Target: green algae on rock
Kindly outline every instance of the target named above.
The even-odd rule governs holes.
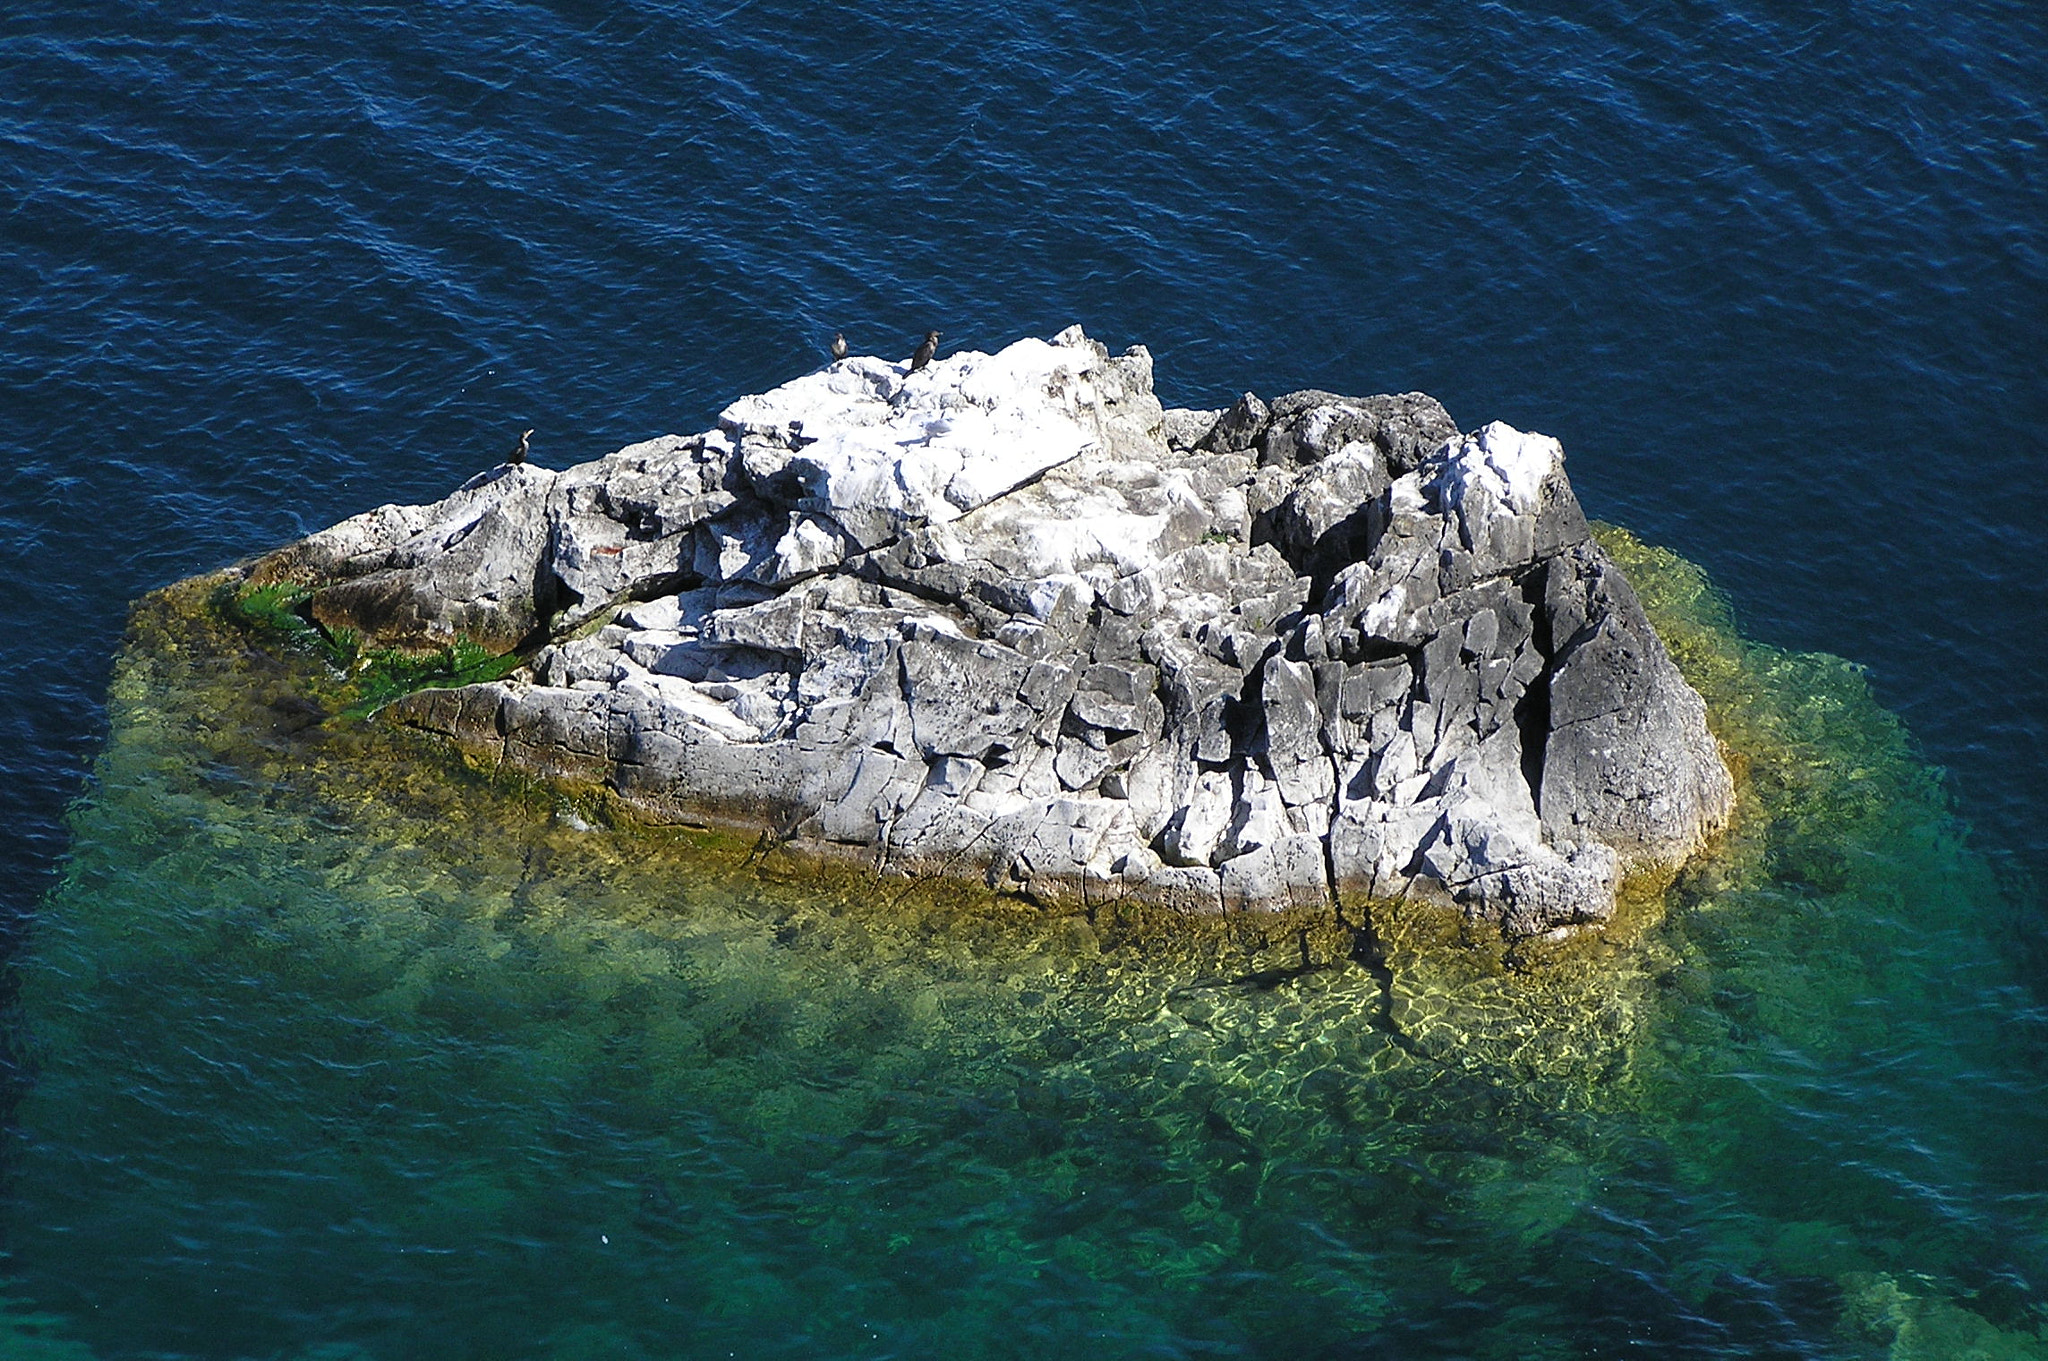
[[[462,633],[430,649],[363,648],[360,633],[347,627],[322,628],[303,613],[313,593],[299,584],[283,580],[265,585],[223,580],[216,589],[213,603],[230,617],[270,635],[270,641],[323,656],[343,673],[342,684],[326,688],[340,703],[343,717],[366,718],[401,696],[429,688],[448,688],[496,681],[519,669],[523,660],[514,652],[495,653]]]

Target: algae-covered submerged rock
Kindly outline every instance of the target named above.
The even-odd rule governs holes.
[[[1433,896],[1521,936],[1606,919],[1622,873],[1675,866],[1727,818],[1733,787],[1697,696],[1668,659],[1627,582],[1590,536],[1553,440],[1496,423],[1464,435],[1432,398],[1304,392],[1213,413],[1161,410],[1144,349],[1115,356],[1077,329],[908,369],[853,357],[726,408],[716,431],[653,440],[567,471],[501,467],[430,507],[382,507],[254,563],[254,580],[299,582],[312,620],[380,645],[419,646],[463,637],[526,655],[527,668],[502,680],[405,696],[384,713],[541,774],[605,783],[656,817],[756,824],[817,846],[857,849],[903,871],[978,878],[1050,901],[1130,895],[1195,909],[1321,904],[1356,897]]]

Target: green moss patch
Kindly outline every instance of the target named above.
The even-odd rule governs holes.
[[[463,634],[438,649],[363,648],[361,636],[351,628],[326,629],[313,619],[308,608],[314,592],[301,584],[287,581],[262,585],[222,583],[212,595],[213,610],[276,650],[322,661],[340,675],[324,678],[307,676],[311,696],[345,719],[363,719],[402,695],[423,689],[450,688],[502,679],[524,663],[517,652],[495,653]]]

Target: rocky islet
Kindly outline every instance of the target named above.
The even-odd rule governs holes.
[[[459,637],[526,655],[526,667],[502,680],[403,696],[384,715],[548,778],[605,784],[651,817],[763,828],[808,846],[871,857],[896,872],[970,878],[1056,904],[1132,895],[1197,912],[1418,896],[1448,902],[1514,936],[1562,932],[1609,917],[1622,876],[1676,866],[1727,819],[1734,788],[1697,696],[1666,655],[1625,578],[1591,538],[1554,440],[1495,423],[1467,434],[1424,394],[1355,397],[1311,390],[1209,412],[1161,408],[1142,347],[1115,356],[1076,329],[909,368],[855,356],[726,407],[714,431],[651,440],[566,471],[503,465],[431,506],[381,506],[247,565],[251,583],[297,582],[314,622],[386,646],[442,646]]]

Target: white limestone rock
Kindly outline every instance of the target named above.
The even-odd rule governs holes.
[[[1462,436],[1431,398],[1303,392],[1207,412],[1163,412],[1143,349],[1115,357],[1073,328],[1052,339],[939,358],[921,372],[854,356],[725,408],[716,431],[651,440],[568,471],[498,468],[431,507],[381,507],[270,556],[251,571],[310,585],[315,619],[384,642],[431,645],[461,634],[528,651],[529,668],[504,682],[405,697],[386,712],[550,776],[603,781],[656,815],[770,826],[908,872],[953,874],[1056,902],[1135,893],[1191,911],[1237,910],[1396,895],[1433,895],[1516,936],[1570,929],[1607,917],[1622,873],[1682,861],[1728,814],[1733,787],[1703,715],[1620,574],[1588,535],[1555,440],[1496,423]]]
[[[916,527],[949,523],[1105,441],[1101,372],[1109,357],[1091,345],[1025,339],[991,355],[962,351],[913,374],[873,358],[850,358],[728,407],[720,417],[722,429],[757,443],[747,471],[756,488],[773,497],[792,496],[799,506],[830,518],[859,546],[870,549]]]

